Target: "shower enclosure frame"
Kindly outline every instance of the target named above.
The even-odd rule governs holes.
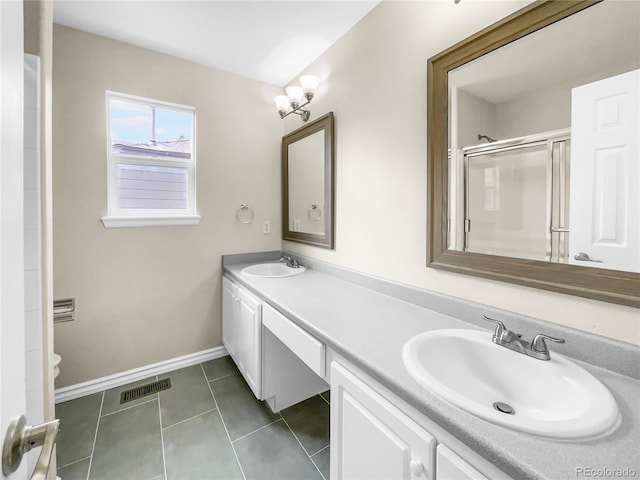
[[[571,140],[570,129],[567,128],[509,139],[465,148],[461,150],[463,166],[462,192],[464,209],[464,217],[461,224],[454,226],[450,221],[449,226],[455,228],[459,228],[463,235],[462,251],[469,252],[471,225],[469,217],[469,190],[470,186],[469,163],[472,158],[485,155],[514,151],[535,147],[546,146],[546,204],[545,208],[546,246],[544,261],[558,263],[567,263],[568,255],[569,230],[567,226],[568,218],[566,213],[569,191],[569,169],[570,161],[567,157],[567,143]],[[557,145],[559,154],[554,158],[554,149]]]

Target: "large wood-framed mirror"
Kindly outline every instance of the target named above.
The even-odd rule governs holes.
[[[621,304],[640,308],[640,160],[638,151],[640,62],[640,3],[605,1],[538,1],[427,60],[428,101],[427,118],[428,160],[428,242],[427,261],[429,267]]]
[[[334,142],[334,114],[330,112],[310,124],[306,125],[283,137],[282,142],[282,187],[283,209],[283,239],[330,249],[334,249],[334,185],[335,165]]]

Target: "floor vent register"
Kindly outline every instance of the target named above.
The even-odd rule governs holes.
[[[167,378],[137,387],[121,392],[120,399],[120,405],[161,391],[163,391],[171,388],[171,382],[169,378]]]

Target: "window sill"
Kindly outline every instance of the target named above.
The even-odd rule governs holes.
[[[188,226],[199,225],[201,216],[196,214],[195,215],[157,216],[105,216],[101,218],[103,224],[105,228],[147,227],[164,226]]]

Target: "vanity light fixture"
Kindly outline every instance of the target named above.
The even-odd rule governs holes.
[[[317,77],[310,75],[305,75],[299,78],[301,86],[290,86],[285,89],[287,95],[279,95],[274,98],[276,106],[281,119],[293,113],[300,115],[301,119],[305,122],[310,118],[310,110],[308,106],[313,98],[317,89],[318,83]]]

